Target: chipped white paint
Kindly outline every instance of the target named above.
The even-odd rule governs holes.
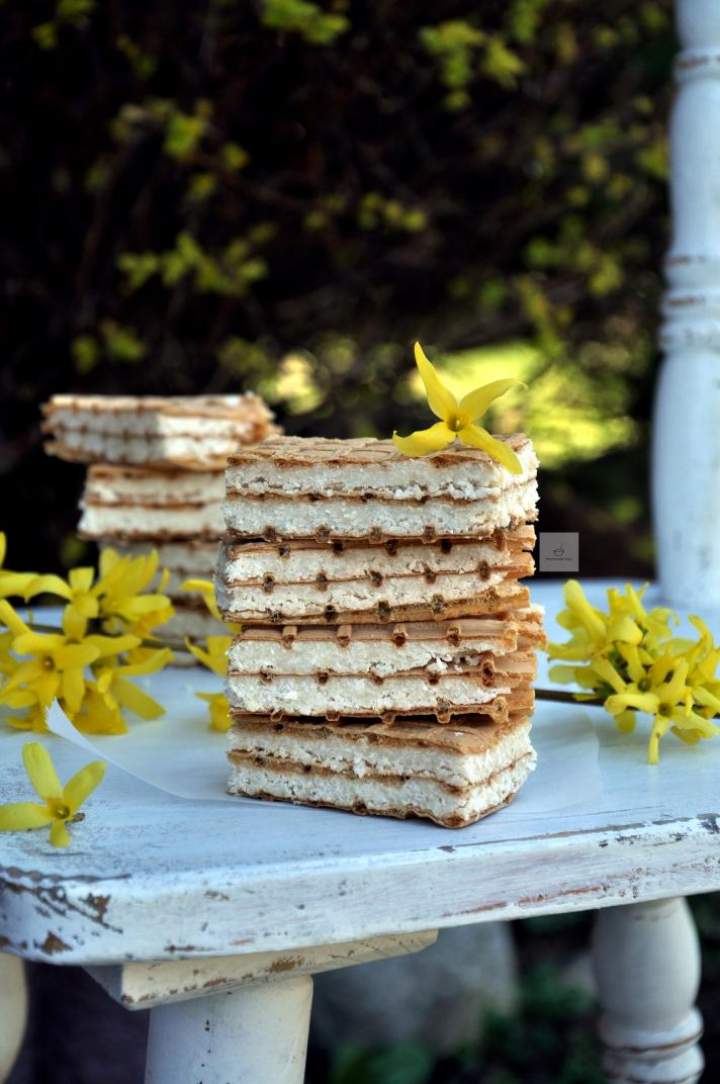
[[[85,821],[74,828],[73,846],[63,853],[49,846],[45,832],[0,835],[0,945],[26,958],[87,965],[295,950],[390,934],[405,934],[475,922],[604,906],[720,888],[720,740],[689,748],[668,735],[659,768],[645,763],[645,733],[622,736],[599,710],[541,703],[534,724],[539,729],[552,718],[571,721],[578,711],[594,711],[599,747],[587,755],[597,759],[597,790],[554,812],[522,817],[522,792],[514,806],[466,829],[452,832],[431,825],[278,805],[237,806],[231,802],[201,803],[173,799],[113,769],[88,806]],[[0,732],[0,764],[8,795],[22,797],[28,788],[20,760],[23,734]],[[86,754],[53,740],[53,753],[63,778],[83,763]],[[558,605],[557,586],[537,584],[534,595],[554,611]]]
[[[7,1078],[17,1057],[26,1026],[28,997],[23,962],[17,958],[0,952],[0,1084]]]
[[[666,262],[668,289],[664,299],[661,343],[666,354],[659,381],[653,435],[653,495],[660,578],[665,596],[676,605],[720,607],[720,424],[720,162],[720,146],[715,119],[720,113],[720,4],[715,0],[677,0],[677,20],[682,49],[675,64],[678,89],[670,124],[671,158],[672,244]]]
[[[604,1067],[609,1080],[621,1084],[697,1084],[703,1067],[703,1057],[697,1044],[702,1032],[702,1019],[694,1006],[700,979],[700,954],[697,935],[685,899],[669,899],[601,911],[596,924],[594,943],[595,966],[602,1012],[599,1029],[605,1048]]]
[[[164,1004],[232,991],[241,987],[279,981],[302,974],[315,974],[420,951],[437,941],[437,931],[425,931],[415,934],[388,936],[327,946],[318,946],[294,952],[270,952],[177,961],[160,961],[88,968],[89,972],[113,998],[129,1009],[146,1009],[158,1004]]]
[[[659,768],[645,764],[645,734],[620,735],[600,710],[542,704],[534,722],[540,728],[558,711],[570,723],[576,712],[592,710],[598,738],[595,791],[575,796],[568,807],[523,817],[521,794],[511,818],[502,812],[456,833],[429,825],[284,806],[237,807],[231,802],[199,803],[170,798],[113,768],[87,808],[86,820],[74,828],[74,845],[65,853],[51,849],[43,832],[0,835],[0,945],[26,958],[104,966],[146,961],[179,961],[188,986],[194,970],[221,978],[224,964],[208,958],[233,956],[233,976],[246,967],[259,979],[267,953],[326,959],[348,942],[388,936],[402,940],[428,930],[492,920],[634,903],[720,889],[720,740],[691,748],[667,738]],[[217,1016],[218,1051],[262,995],[283,1002],[285,981],[254,985],[214,998],[213,1014],[227,997],[238,1010]],[[159,1006],[153,1071],[158,1075],[165,1034],[192,1035],[206,999]],[[8,793],[20,797],[26,786],[19,755],[24,735],[0,733],[0,772]],[[53,752],[63,777],[84,761],[84,753],[54,741]],[[556,584],[536,584],[534,596],[554,614],[560,606]],[[126,969],[124,982],[140,977],[149,993],[154,967],[162,978],[172,973],[153,963],[143,970]],[[599,587],[588,592],[598,602]],[[550,620],[551,635],[561,635]]]
[[[268,985],[253,986],[233,992],[154,1008],[151,1012],[145,1084],[178,1084],[182,1082],[202,1084],[301,1084],[304,1075],[312,994],[312,977],[305,975]]]

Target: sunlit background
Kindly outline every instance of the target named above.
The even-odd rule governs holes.
[[[543,463],[542,527],[580,532],[584,574],[653,574],[647,491],[648,422],[657,363],[655,340],[662,254],[667,242],[665,121],[675,46],[669,0],[610,0],[601,9],[585,0],[414,3],[287,0],[121,3],[7,1],[2,5],[4,96],[0,181],[10,216],[0,242],[6,305],[0,434],[3,508],[9,519],[10,553],[39,566],[68,565],[87,556],[73,534],[82,471],[43,458],[37,405],[53,392],[220,393],[253,386],[265,395],[290,433],[386,436],[427,420],[409,349],[418,336],[458,390],[505,373],[522,377],[529,390],[503,399],[490,422],[499,430],[527,429]]]

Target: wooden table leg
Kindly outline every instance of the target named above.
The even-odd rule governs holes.
[[[304,1074],[312,994],[312,974],[420,951],[436,941],[437,931],[423,931],[286,951],[270,951],[239,956],[179,959],[87,967],[89,972],[113,998],[131,1010],[151,1009],[145,1083],[155,1084],[302,1084]]]
[[[23,960],[9,954],[0,953],[0,1083],[6,1079],[9,1075],[20,1049],[26,1025],[28,999]]]
[[[204,1084],[302,1084],[304,1077],[312,994],[312,978],[307,974],[281,981],[239,989],[233,992],[158,1006],[151,1010],[145,1084],[177,1084],[181,1081]]]
[[[697,935],[686,900],[679,898],[611,908],[598,912],[594,938],[594,960],[602,1013],[598,1029],[605,1048],[604,1068],[609,1080],[618,1084],[696,1084],[703,1069],[703,1058],[698,1042],[702,1033],[702,1020],[694,1004],[700,980],[700,953]]]

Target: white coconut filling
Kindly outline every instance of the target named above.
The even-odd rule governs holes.
[[[94,433],[72,433],[65,431],[57,434],[57,438],[69,452],[80,454],[90,460],[112,463],[140,464],[166,462],[172,464],[195,463],[200,466],[215,464],[219,460],[224,460],[236,449],[239,439],[237,435],[230,437],[214,437],[206,433],[196,438],[180,437],[123,437]]]
[[[435,675],[454,670],[459,673],[468,668],[480,666],[482,654],[492,652],[506,654],[499,640],[466,639],[457,647],[441,640],[407,640],[401,647],[387,641],[354,639],[344,648],[335,640],[313,641],[295,641],[290,649],[280,641],[256,640],[237,638],[229,650],[229,668],[235,674],[291,674],[314,677],[318,673],[388,676],[417,669],[426,669]]]
[[[151,440],[186,436],[201,441],[222,439],[225,443],[248,434],[268,415],[252,403],[248,407],[236,406],[240,416],[231,418],[184,414],[169,414],[132,410],[110,411],[106,410],[90,411],[61,408],[51,412],[49,423],[51,430],[66,442],[84,436],[142,437]],[[247,410],[247,416],[242,416],[243,409]]]
[[[313,583],[320,574],[330,581],[341,579],[369,578],[373,572],[383,576],[415,576],[431,572],[442,576],[474,573],[482,563],[489,568],[504,568],[527,557],[518,551],[502,550],[492,544],[472,541],[454,541],[447,553],[440,545],[416,543],[400,544],[391,556],[383,546],[349,546],[335,553],[330,546],[289,550],[286,556],[281,556],[276,549],[258,550],[250,545],[245,553],[233,551],[230,545],[223,548],[222,577],[227,585],[261,582],[268,574],[280,583]]]
[[[270,619],[278,612],[289,620],[322,617],[327,607],[331,606],[337,613],[360,613],[376,610],[380,602],[390,607],[419,606],[430,607],[433,594],[440,594],[446,603],[464,601],[504,582],[504,573],[495,573],[483,579],[479,575],[448,577],[430,586],[422,578],[400,577],[387,577],[381,587],[375,587],[366,580],[353,583],[331,584],[321,592],[316,586],[301,585],[277,586],[269,593],[258,587],[240,586],[230,589],[220,582],[216,585],[218,604],[223,612],[241,615],[244,620]]]
[[[360,538],[379,531],[386,537],[420,537],[430,528],[437,536],[460,535],[477,536],[507,527],[513,522],[534,518],[537,499],[537,485],[533,482],[513,488],[491,503],[476,502],[462,503],[439,499],[420,504],[374,501],[367,504],[336,498],[303,504],[296,500],[277,497],[264,501],[227,500],[223,507],[226,527],[237,535],[247,537],[263,536],[270,530],[285,538],[315,537],[320,532],[336,538]]]
[[[106,538],[116,536],[124,536],[130,538],[154,540],[163,535],[178,538],[191,538],[202,535],[219,539],[224,529],[219,506],[209,506],[202,508],[150,508],[121,505],[114,506],[89,505],[83,509],[79,525],[79,532],[89,538]]]
[[[354,779],[339,775],[316,776],[269,770],[256,765],[231,765],[228,792],[252,797],[265,794],[286,801],[325,805],[341,809],[351,809],[359,803],[370,813],[400,816],[411,814],[442,822],[461,822],[450,826],[464,826],[472,823],[486,813],[505,803],[521,786],[535,766],[536,758],[534,752],[528,754],[513,766],[496,774],[491,780],[461,792],[450,792],[436,782],[415,779],[390,783],[372,779]]]
[[[226,627],[215,619],[209,612],[189,609],[177,609],[173,617],[167,622],[155,629],[155,633],[160,639],[183,640],[187,637],[194,640],[205,639],[211,635],[227,635],[228,631]]]
[[[268,683],[253,675],[230,675],[226,685],[229,702],[239,712],[268,715],[278,711],[290,714],[325,716],[329,712],[337,712],[342,715],[352,715],[358,712],[374,714],[396,711],[431,713],[456,706],[460,709],[476,709],[512,692],[508,684],[488,689],[476,678],[457,676],[440,676],[435,684],[430,684],[425,676],[407,676],[375,685],[371,677],[349,676],[331,676],[325,684],[319,684],[316,678],[308,676],[275,677]]]
[[[332,464],[315,463],[275,465],[271,459],[228,466],[226,478],[229,495],[234,492],[256,495],[273,494],[288,496],[315,492],[325,497],[371,494],[375,498],[399,500],[443,496],[458,500],[485,500],[496,497],[510,487],[533,479],[537,471],[538,461],[531,444],[527,442],[517,454],[523,469],[521,474],[512,474],[495,462],[479,459],[434,464],[432,457],[414,459],[400,456],[378,463],[355,463],[351,461]]]
[[[224,497],[223,472],[183,472],[164,474],[148,471],[139,471],[126,475],[119,471],[108,474],[91,470],[87,477],[84,493],[84,500],[103,504],[127,503],[138,504],[174,504],[185,503],[221,505]]]
[[[326,732],[313,736],[313,725],[306,725],[307,736],[298,727],[277,733],[271,728],[261,731],[257,728],[247,730],[236,724],[228,733],[228,750],[252,756],[261,756],[290,762],[301,767],[321,768],[338,773],[349,773],[360,779],[368,775],[410,775],[416,778],[431,778],[456,788],[478,784],[530,752],[530,723],[526,722],[510,730],[482,753],[469,753],[433,745],[423,748],[410,739],[403,745],[401,728],[396,743],[387,745],[363,736],[351,738],[340,732],[336,735]],[[453,733],[451,724],[447,728],[450,738]]]

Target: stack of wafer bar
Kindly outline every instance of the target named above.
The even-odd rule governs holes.
[[[542,615],[519,580],[532,574],[537,461],[529,439],[518,435],[506,438],[521,462],[522,474],[513,475],[481,450],[458,445],[422,458],[405,458],[390,441],[272,438],[257,447],[238,450],[229,460],[226,476],[225,535],[215,588],[223,617],[243,625],[230,648],[227,689],[234,724],[229,734],[230,793],[402,817],[421,815],[451,828],[469,824],[510,801],[536,762],[529,736],[536,648],[543,643]]]
[[[47,451],[64,459],[88,464],[79,529],[81,536],[133,556],[157,548],[160,566],[171,572],[167,589],[175,608],[175,616],[160,630],[163,636],[180,639],[201,637],[225,630],[209,613],[201,596],[181,592],[180,585],[187,578],[212,579],[223,525],[224,468],[229,455],[241,445],[254,443],[277,431],[268,408],[258,396],[248,393],[242,395],[159,398],[67,395],[54,396],[43,408]]]

